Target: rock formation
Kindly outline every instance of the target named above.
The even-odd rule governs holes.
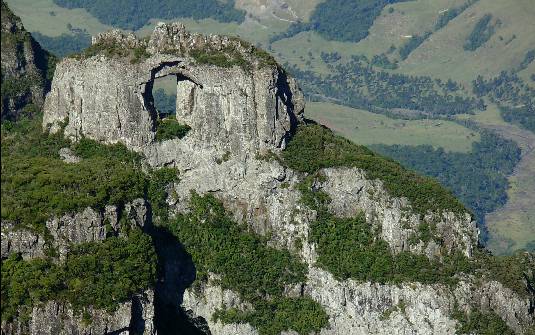
[[[123,143],[133,150],[142,151],[154,143],[156,113],[151,92],[155,78],[174,75],[177,81],[177,120],[192,127],[190,139],[204,149],[243,154],[275,148],[283,148],[304,107],[302,95],[296,88],[296,83],[276,66],[264,66],[249,55],[253,50],[251,45],[248,51],[239,41],[217,36],[208,37],[186,32],[181,24],[158,25],[148,41],[137,40],[134,35],[113,31],[101,34],[93,39],[93,48],[115,48],[123,50],[141,50],[145,57],[125,63],[124,58],[107,57],[101,54],[93,57],[69,58],[58,64],[52,87],[45,104],[44,125],[54,132],[59,130],[63,122],[67,120],[64,133],[67,137],[76,139],[82,136],[108,143]],[[243,64],[224,68],[197,63],[191,55],[194,51],[210,53],[233,48]]]
[[[47,83],[46,75],[49,65],[48,63],[52,56],[42,49],[39,45],[24,28],[20,19],[14,15],[3,1],[1,3],[1,33],[2,39],[1,44],[2,98],[1,115],[2,119],[7,119],[14,120],[19,118],[21,114],[30,115],[43,105],[45,90]],[[36,108],[29,108],[34,105]]]
[[[158,24],[149,40],[141,40],[130,34],[113,31],[95,37],[91,48],[84,54],[60,61],[44,106],[43,127],[76,141],[84,137],[110,144],[121,143],[144,155],[146,164],[154,169],[170,165],[179,171],[180,180],[173,185],[174,195],[168,199],[173,213],[187,213],[191,190],[217,197],[236,220],[260,235],[268,236],[271,245],[292,250],[297,241],[303,242],[298,254],[308,267],[307,280],[295,294],[307,295],[322,306],[329,316],[329,324],[320,334],[384,334],[388,333],[435,334],[455,333],[457,322],[451,315],[456,308],[466,311],[473,306],[495,312],[519,335],[533,325],[533,297],[521,297],[498,282],[486,281],[481,285],[472,277],[463,278],[454,289],[441,284],[404,283],[399,285],[340,280],[318,266],[316,246],[308,240],[310,225],[317,216],[316,211],[303,205],[298,187],[305,175],[284,166],[275,159],[264,158],[284,149],[298,125],[303,122],[304,99],[294,80],[269,58],[247,43],[226,37],[191,34],[180,24]],[[419,215],[414,212],[409,199],[391,196],[381,180],[370,180],[364,171],[356,168],[330,168],[322,170],[324,179],[313,186],[331,196],[330,212],[339,217],[348,217],[362,211],[370,224],[377,228],[393,253],[408,251],[435,259],[458,252],[471,258],[477,245],[478,232],[468,213],[455,213],[445,210]],[[211,318],[220,307],[241,307],[246,306],[233,291],[222,289],[215,279],[200,287],[189,287],[195,275],[184,270],[185,259],[173,258],[174,249],[162,250],[170,259],[163,264],[163,276],[156,288],[156,296],[175,308],[186,311],[188,318],[207,325],[211,334],[259,334],[250,324],[224,324]],[[83,331],[68,309],[53,302],[34,308],[30,322],[30,333],[98,334],[103,333],[126,334],[131,330],[133,302],[124,304],[115,314],[93,320],[91,332]],[[51,219],[46,223],[61,254],[66,253],[70,244],[105,238],[105,217],[116,228],[116,209],[109,207],[102,214],[91,209]],[[177,78],[177,121],[192,127],[184,138],[156,141],[157,113],[153,105],[151,90],[155,78],[170,75]],[[43,255],[41,237],[27,232],[14,230],[2,223],[2,257],[15,251],[29,258]],[[126,206],[132,225],[150,226],[150,214],[142,199]],[[434,241],[408,242],[421,223],[434,223],[441,245]],[[152,311],[150,293],[146,293],[143,302],[143,320],[150,320]],[[15,325],[3,325],[2,333],[19,334]],[[61,330],[55,327],[58,314],[67,320]],[[143,334],[153,334],[152,323],[146,321]],[[160,249],[166,249],[168,244],[160,239]]]

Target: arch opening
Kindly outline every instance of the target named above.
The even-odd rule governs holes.
[[[193,94],[196,83],[188,77],[179,72],[173,65],[168,66],[164,65],[154,69],[151,73],[151,80],[146,82],[143,96],[145,105],[153,120],[153,130],[155,133],[155,140],[159,142],[175,138],[182,138],[192,129],[186,124],[187,116],[192,111],[193,105]]]

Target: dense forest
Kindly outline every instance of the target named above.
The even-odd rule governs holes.
[[[323,76],[308,70],[301,70],[295,66],[285,64],[291,73],[300,80],[303,88],[310,98],[314,100],[334,102],[352,107],[366,109],[378,112],[382,109],[402,109],[407,110],[402,114],[406,117],[410,115],[424,117],[431,115],[438,116],[445,116],[464,113],[472,113],[477,109],[484,109],[484,101],[462,95],[457,92],[459,85],[451,85],[451,81],[447,82],[433,79],[427,76],[411,76],[400,74],[394,74],[384,71],[379,71],[373,68],[364,56],[353,56],[349,62],[330,65],[331,73]]]
[[[386,145],[373,145],[373,149],[400,162],[406,166],[415,170],[425,175],[434,177],[455,194],[475,214],[483,234],[482,239],[486,240],[486,233],[484,225],[484,215],[505,204],[507,197],[508,182],[507,177],[513,170],[520,158],[520,150],[516,143],[502,138],[489,131],[481,131],[481,141],[474,143],[471,153],[446,152],[441,148],[436,149],[427,145],[418,146]]]
[[[234,0],[225,1],[211,0],[183,0],[178,4],[176,0],[68,0],[53,0],[58,5],[67,8],[84,8],[103,23],[124,29],[132,30],[136,30],[147,24],[151,18],[168,19],[180,17],[186,17],[196,19],[212,18],[222,22],[242,22],[245,17],[245,12],[235,9]]]
[[[291,37],[303,31],[307,31],[311,30],[315,31],[325,38],[331,40],[354,42],[360,41],[368,36],[369,30],[386,5],[398,2],[403,2],[408,0],[329,0],[319,3],[312,14],[308,23],[297,22],[291,25],[286,32],[273,36],[271,42],[285,38]]]
[[[535,90],[524,82],[516,73],[512,72],[502,71],[499,76],[485,80],[482,76],[478,76],[473,82],[473,93],[479,97],[486,96],[500,107],[502,117],[507,121],[516,124],[529,130],[535,133]],[[533,60],[532,55],[532,51],[527,53],[523,64],[528,64]]]
[[[91,45],[91,36],[87,33],[78,31],[71,34],[62,33],[60,36],[52,37],[44,35],[38,32],[32,32],[32,36],[47,50],[59,57],[64,57],[73,54],[77,53]]]

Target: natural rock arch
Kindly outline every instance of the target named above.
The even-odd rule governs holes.
[[[76,140],[83,136],[106,143],[122,143],[135,151],[144,151],[154,144],[156,112],[152,95],[153,82],[157,78],[172,75],[177,77],[177,120],[192,127],[188,137],[194,146],[221,152],[229,151],[239,155],[254,155],[258,152],[276,151],[285,147],[304,109],[304,99],[294,79],[287,76],[283,69],[274,64],[264,64],[249,54],[239,42],[219,37],[201,37],[183,31],[180,25],[158,25],[148,42],[139,40],[134,36],[114,31],[97,36],[93,42],[131,50],[144,47],[148,57],[134,61],[125,56],[112,56],[100,54],[90,57],[68,58],[58,64],[51,91],[45,101],[43,124],[53,132],[58,132],[65,121],[64,135]],[[196,61],[184,48],[203,48],[207,45],[216,50],[233,47],[238,52],[249,58],[250,63],[223,67]]]

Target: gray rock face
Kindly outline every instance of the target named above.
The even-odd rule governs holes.
[[[20,19],[14,15],[2,0],[1,7],[1,30],[2,38],[1,59],[2,81],[2,95],[1,118],[14,120],[19,118],[22,112],[31,116],[32,111],[24,108],[31,103],[38,107],[42,106],[44,100],[45,86],[46,57],[46,53],[24,28]]]
[[[77,163],[81,161],[80,157],[76,156],[76,154],[69,148],[61,148],[59,151],[60,158],[65,162],[68,163]]]
[[[24,259],[30,259],[44,256],[45,241],[43,237],[29,230],[16,228],[16,225],[9,221],[2,220],[1,225],[1,259],[7,258],[11,253],[20,253]]]
[[[123,48],[145,48],[151,55],[137,63],[128,62],[123,58],[109,58],[102,55],[78,59],[67,59],[58,64],[50,92],[47,96],[44,108],[44,126],[55,132],[61,129],[62,122],[66,122],[64,132],[67,137],[77,140],[82,136],[108,143],[123,143],[133,150],[142,151],[154,143],[156,112],[153,105],[151,90],[155,78],[171,75],[177,78],[177,120],[192,127],[190,137],[203,149],[244,154],[283,148],[304,107],[302,93],[296,89],[296,82],[277,67],[257,64],[248,54],[247,48],[237,41],[224,37],[215,36],[209,37],[185,32],[182,24],[159,24],[148,42],[137,40],[134,36],[113,31],[102,34],[93,39],[93,45],[110,44]],[[212,65],[200,64],[188,54],[194,50],[205,52],[216,52],[226,48],[233,48],[251,62],[245,67],[222,68]]]
[[[134,334],[155,335],[156,332],[152,321],[154,317],[153,302],[154,295],[152,291],[147,291],[142,294],[135,297],[133,301],[121,304],[117,310],[111,314],[106,311],[88,308],[86,312],[91,317],[91,321],[85,320],[82,312],[76,312],[67,304],[55,301],[51,301],[33,308],[28,324],[21,323],[17,322],[9,324],[2,323],[2,335],[21,335],[25,334],[46,335],[81,335],[104,334],[118,334],[125,335]]]
[[[421,241],[414,245],[409,245],[409,237],[417,235],[417,229],[420,224],[434,225],[436,235],[443,241],[443,245],[449,251],[460,251],[468,257],[472,255],[473,247],[477,245],[479,231],[469,214],[457,215],[451,212],[431,213],[422,218],[412,210],[407,199],[397,199],[390,197],[379,180],[371,181],[366,179],[365,174],[358,169],[352,168],[324,169],[326,181],[316,187],[325,191],[333,200],[330,205],[333,213],[340,217],[353,217],[359,212],[364,212],[367,221],[381,228],[381,237],[388,242],[393,252],[408,251],[419,253],[425,253],[430,258],[440,255],[439,247],[433,240],[426,244]]]
[[[107,233],[122,235],[118,220],[119,213],[116,206],[107,206],[102,213],[89,207],[80,212],[67,214],[49,219],[46,224],[49,235],[50,246],[58,251],[60,260],[64,259],[72,245],[87,242],[101,241],[106,238]],[[30,259],[38,257],[42,257],[46,254],[45,245],[45,237],[23,228],[17,228],[10,222],[2,221],[1,258],[6,258],[12,253],[20,253],[24,259]],[[149,222],[147,205],[144,199],[137,199],[125,205],[124,213],[130,226],[144,227]]]

